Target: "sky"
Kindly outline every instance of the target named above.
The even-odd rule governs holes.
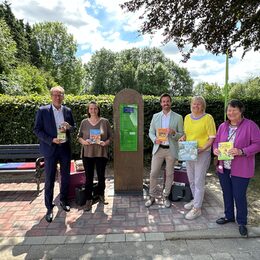
[[[151,37],[151,35],[140,35],[138,31],[142,22],[137,17],[141,14],[128,13],[120,8],[119,4],[126,1],[122,0],[8,0],[11,4],[11,8],[16,18],[22,19],[32,25],[39,22],[54,21],[58,21],[64,23],[77,42],[78,46],[77,56],[85,63],[89,61],[93,53],[103,48],[109,49],[115,52],[135,47],[139,48],[148,47],[156,47],[161,49],[167,58],[172,60],[181,67],[187,68],[193,80],[195,85],[201,82],[216,83],[223,87],[225,80],[225,55],[215,56],[206,51],[202,46],[196,49],[187,63],[181,63],[182,57],[175,44],[171,42],[165,45],[162,44],[163,38],[159,32]],[[242,82],[252,77],[260,76],[260,52],[249,51],[242,60],[242,50],[238,50],[229,61],[229,83],[234,82]]]

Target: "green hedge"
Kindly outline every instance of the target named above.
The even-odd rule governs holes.
[[[37,139],[33,133],[33,126],[36,112],[39,106],[50,103],[50,99],[48,96],[44,97],[34,96],[36,95],[26,96],[17,96],[13,97],[4,95],[0,95],[0,116],[1,120],[0,129],[0,144],[13,144],[38,143]],[[114,96],[110,95],[105,95],[95,96],[89,95],[77,96],[67,95],[65,99],[65,104],[71,108],[78,128],[81,121],[86,115],[86,105],[89,101],[94,100],[100,104],[101,108],[101,115],[109,119],[112,125],[113,123],[113,104]],[[161,110],[159,101],[159,97],[149,96],[144,96],[144,147],[145,151],[150,152],[151,150],[152,144],[148,136],[149,125],[153,114]],[[218,126],[223,120],[223,100],[219,99],[207,99],[207,112],[213,115],[216,123]],[[260,100],[243,100],[246,106],[246,117],[250,118],[260,125]],[[178,113],[184,116],[190,112],[190,102],[189,98],[180,98],[182,97],[173,99],[172,109]],[[75,158],[79,156],[80,147],[76,140],[77,130],[73,135],[73,153]]]

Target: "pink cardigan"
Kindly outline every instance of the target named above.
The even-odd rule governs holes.
[[[255,164],[255,154],[260,152],[260,130],[258,126],[253,121],[244,118],[240,122],[237,129],[234,144],[235,148],[243,149],[245,156],[235,156],[231,164],[231,175],[240,177],[245,178],[250,178],[254,176]],[[228,140],[229,121],[226,121],[219,126],[217,133],[216,138],[213,144],[213,149],[217,148],[219,142],[224,142]],[[223,173],[223,161],[219,161],[217,166],[217,170],[219,173]]]

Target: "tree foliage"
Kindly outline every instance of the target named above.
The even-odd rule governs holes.
[[[237,48],[242,47],[244,54],[250,50],[258,51],[260,47],[260,4],[259,0],[209,0],[181,0],[176,1],[172,0],[130,0],[121,5],[122,8],[130,12],[143,11],[142,15],[139,18],[144,21],[140,30],[143,34],[147,33],[152,34],[158,31],[163,31],[164,41],[166,43],[172,40],[175,41],[179,49],[184,54],[184,60],[188,60],[194,49],[200,45],[204,45],[206,49],[214,54],[224,54],[229,50],[230,57]]]
[[[54,80],[48,73],[41,70],[34,66],[27,63],[20,63],[17,67],[13,69],[10,73],[2,75],[2,79],[9,83],[4,87],[3,93],[11,95],[16,95],[41,94],[48,94],[48,89],[58,84]]]
[[[0,67],[0,73],[7,72],[8,72],[15,63],[16,61],[16,56],[15,58],[16,52],[16,44],[11,35],[10,29],[9,28],[5,21],[6,20],[0,19]]]
[[[122,51],[117,53],[103,48],[92,55],[91,59],[86,66],[88,77],[88,89],[95,94],[115,94],[125,88],[132,88],[143,94],[150,95],[159,95],[164,92],[169,92],[176,96],[182,95],[187,96],[191,94],[193,82],[187,70],[179,67],[172,61],[166,58],[162,51],[157,48],[146,48],[142,49],[134,48]]]
[[[33,93],[37,90],[41,93],[45,91],[45,86],[50,87],[54,81],[59,85],[63,85],[67,93],[71,93],[75,94],[79,93],[85,83],[85,71],[81,60],[76,58],[77,45],[72,35],[68,33],[66,28],[62,23],[50,22],[35,24],[32,28],[28,23],[24,24],[23,20],[16,19],[11,9],[11,5],[6,0],[0,6],[0,50],[1,54],[0,61],[0,93],[18,93],[22,95],[28,94],[27,90],[31,89]],[[41,77],[46,77],[43,82],[36,83],[39,77],[37,76],[34,80],[29,77],[34,74]],[[31,72],[27,69],[31,66],[32,70]],[[33,85],[32,80],[37,86]]]
[[[244,98],[259,99],[260,97],[260,77],[254,77],[256,78],[251,78],[246,81],[247,82],[241,83],[235,83],[231,85],[229,92],[229,97],[232,98],[236,98],[238,99],[242,97]]]
[[[77,44],[72,35],[67,32],[67,28],[62,23],[58,22],[45,22],[41,23],[38,23],[33,26],[32,31],[33,38],[36,40],[40,55],[41,65],[45,71],[49,71],[52,76],[59,84],[63,85],[68,93],[76,93],[80,91],[81,83],[79,75],[83,75],[83,67],[80,61],[76,59]]]
[[[217,98],[224,97],[223,88],[222,88],[218,85],[216,83],[214,84],[210,84],[206,82],[203,82],[199,83],[195,86],[193,94],[196,95],[201,95],[206,97]]]
[[[29,62],[30,60],[30,51],[28,42],[26,36],[25,27],[23,21],[24,20],[19,20],[15,18],[14,14],[12,12],[10,5],[7,1],[4,1],[4,3],[0,5],[0,19],[4,19],[10,30],[11,35],[13,39],[16,43],[17,50],[16,54],[16,58],[21,62]]]

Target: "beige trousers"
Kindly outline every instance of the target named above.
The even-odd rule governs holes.
[[[175,160],[174,156],[171,154],[170,149],[165,149],[159,148],[157,152],[153,155],[151,165],[150,182],[150,186],[149,193],[151,197],[155,197],[156,195],[156,187],[158,183],[158,178],[160,174],[161,170],[161,167],[164,161],[166,162],[166,169],[165,184],[165,188],[163,192],[163,196],[167,196],[170,194],[171,188],[173,181],[173,177]]]
[[[192,194],[194,198],[194,207],[197,208],[201,208],[202,206],[205,190],[205,182],[206,174],[210,164],[211,156],[211,152],[209,151],[205,151],[201,153],[200,153],[198,157],[197,161],[188,161],[186,162],[187,172],[188,177]]]

